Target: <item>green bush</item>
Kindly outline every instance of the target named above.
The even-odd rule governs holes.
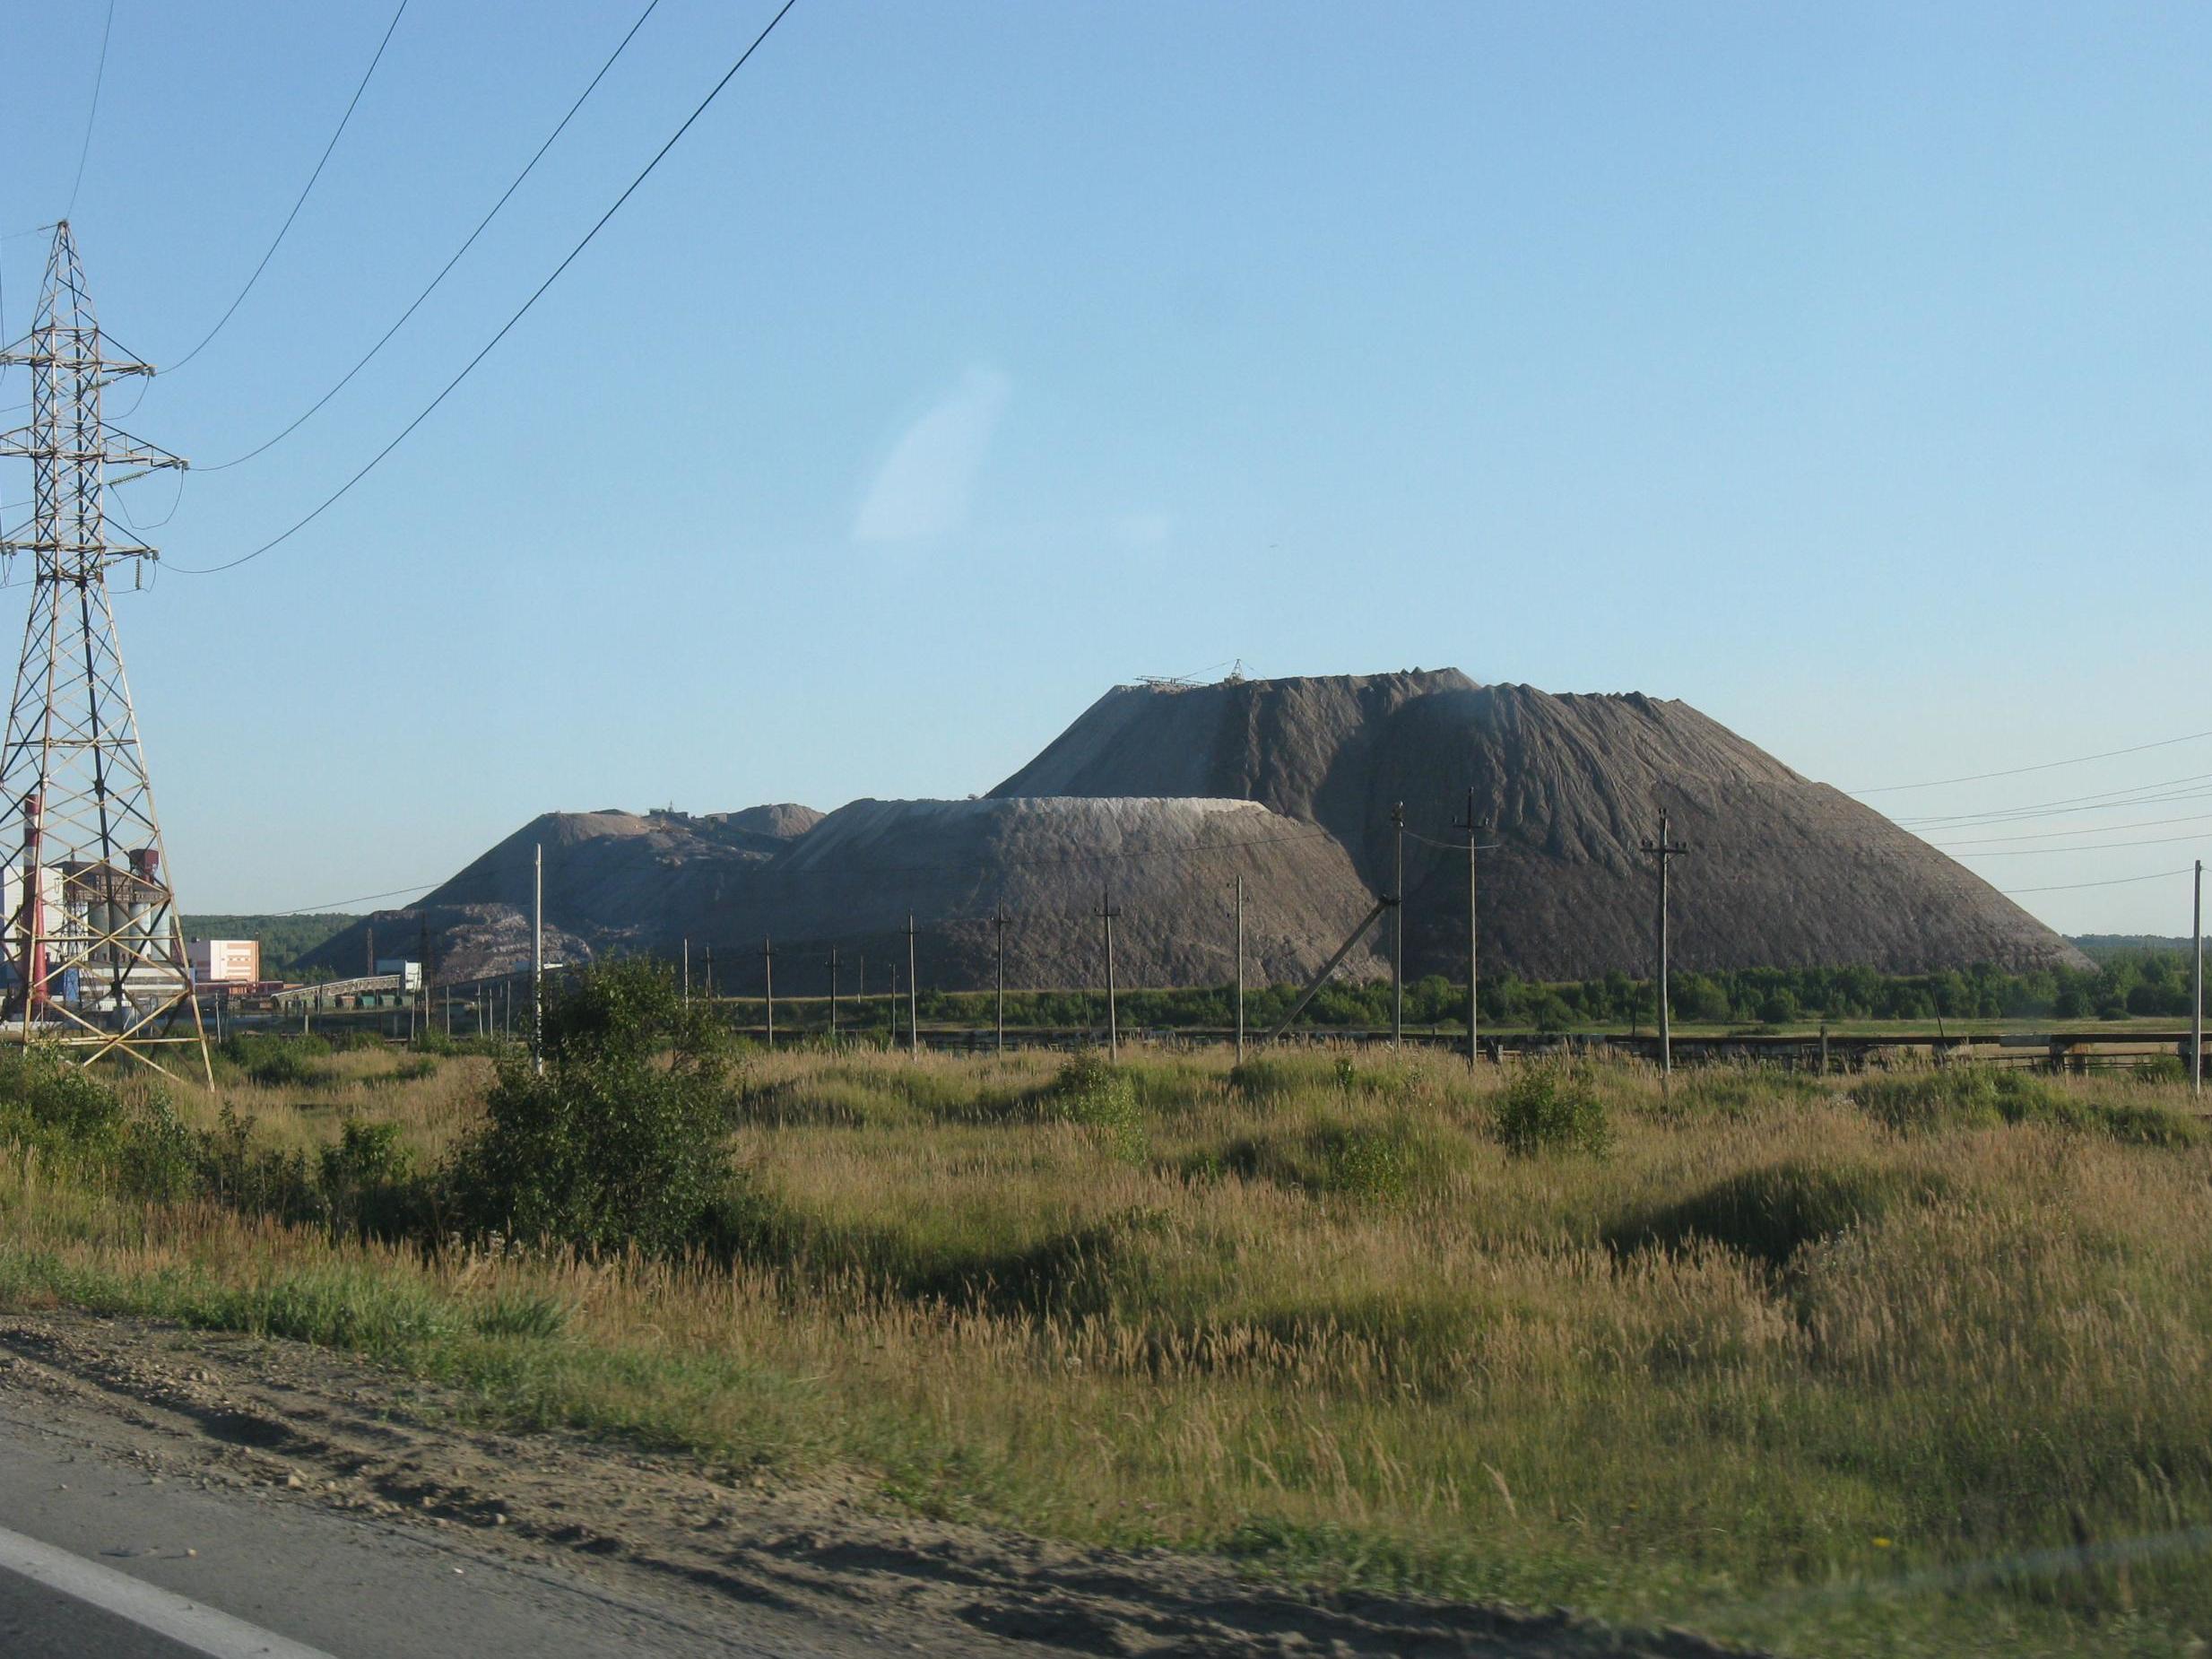
[[[303,1153],[256,1146],[255,1118],[225,1104],[221,1109],[217,1128],[201,1133],[196,1150],[197,1184],[204,1195],[239,1211],[303,1222],[325,1220],[329,1209]]]
[[[2158,1105],[2147,1102],[2113,1105],[2091,1105],[2081,1107],[2080,1120],[2069,1125],[2086,1128],[2124,1143],[2177,1147],[2199,1145],[2206,1137],[2207,1130],[2200,1121]]]
[[[1499,1139],[1514,1154],[1526,1156],[1547,1151],[1579,1151],[1600,1155],[1610,1145],[1611,1133],[1607,1113],[1588,1066],[1568,1062],[1548,1062],[1522,1066],[1503,1092],[1496,1110],[1495,1128]]]
[[[544,1073],[534,1075],[526,1056],[511,1053],[500,1064],[482,1127],[458,1150],[448,1172],[458,1218],[468,1229],[601,1252],[632,1245],[658,1255],[679,1252],[696,1242],[714,1206],[735,1178],[724,1140],[731,1102],[718,1029],[702,1007],[687,1006],[670,971],[643,960],[594,965],[566,979],[549,1000],[544,1022]]]
[[[199,1138],[178,1120],[165,1096],[154,1094],[129,1116],[111,1162],[114,1172],[126,1194],[143,1202],[160,1203],[176,1202],[199,1191]]]
[[[2053,1093],[2047,1085],[2023,1071],[1984,1065],[1960,1065],[1926,1072],[1864,1080],[1854,1089],[1853,1099],[1861,1110],[1893,1130],[1904,1133],[1944,1127],[1986,1127],[2047,1115],[2053,1105]]]
[[[413,1177],[413,1152],[401,1140],[398,1124],[350,1118],[342,1125],[339,1143],[323,1150],[319,1168],[321,1191],[332,1229],[393,1238],[422,1231],[430,1197]]]
[[[1208,1151],[1183,1160],[1180,1170],[1191,1178],[1211,1179],[1231,1173],[1247,1179],[1264,1179],[1320,1196],[1342,1197],[1377,1203],[1395,1203],[1434,1178],[1448,1160],[1443,1149],[1405,1119],[1395,1117],[1384,1122],[1348,1122],[1329,1115],[1314,1120],[1302,1132],[1275,1131],[1237,1140],[1218,1152]]]
[[[214,1129],[195,1132],[178,1118],[167,1098],[156,1091],[127,1105],[99,1077],[46,1050],[0,1051],[0,1143],[110,1182],[130,1197],[152,1203],[204,1198],[244,1212],[395,1237],[425,1230],[431,1194],[412,1176],[397,1125],[348,1122],[338,1142],[313,1163],[300,1152],[278,1151],[259,1143],[255,1119],[226,1105]]]
[[[1777,1268],[1784,1265],[1803,1246],[1877,1219],[1904,1201],[1925,1201],[1941,1194],[1943,1183],[1929,1176],[1852,1162],[1821,1165],[1791,1160],[1731,1177],[1677,1203],[1632,1217],[1607,1230],[1606,1242],[1616,1251],[1646,1247],[1681,1249],[1700,1239],[1718,1244]]]
[[[34,1047],[10,1047],[0,1051],[0,1139],[23,1150],[71,1163],[103,1162],[118,1149],[128,1116],[117,1097],[96,1077],[50,1051]]]
[[[1381,1126],[1326,1125],[1315,1131],[1312,1143],[1318,1160],[1321,1190],[1375,1201],[1391,1201],[1403,1196],[1410,1181],[1413,1161],[1405,1134]]]
[[[2152,1056],[2138,1061],[2130,1069],[2134,1081],[2153,1084],[2179,1084],[2188,1081],[2188,1070],[2181,1055],[2167,1055]]]
[[[332,1051],[328,1040],[312,1034],[288,1036],[256,1032],[235,1034],[220,1044],[217,1052],[255,1084],[273,1088],[308,1087],[325,1079],[327,1070],[310,1062],[328,1057]]]
[[[2071,1094],[2020,1070],[1976,1065],[1863,1081],[1853,1093],[1859,1107],[1900,1134],[1947,1128],[1987,1128],[2008,1125],[2034,1124],[2105,1135],[2131,1144],[2191,1145],[2202,1138],[2203,1128],[2193,1120],[2149,1103],[2106,1104]]]
[[[1042,1097],[1051,1115],[1089,1129],[1110,1153],[1130,1162],[1144,1158],[1147,1143],[1143,1118],[1133,1078],[1094,1049],[1081,1050],[1067,1063]]]

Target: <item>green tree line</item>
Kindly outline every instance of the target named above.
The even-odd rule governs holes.
[[[2130,1017],[2189,1017],[2190,962],[2184,950],[2113,949],[2092,968],[2053,968],[2014,974],[1987,964],[1928,974],[1896,975],[1865,968],[1753,968],[1673,974],[1670,985],[1670,1012],[1680,1022],[1736,1025],[1859,1021],[2112,1020]],[[1546,983],[1504,973],[1486,979],[1480,988],[1480,1018],[1502,1027],[1558,1030],[1646,1025],[1655,1019],[1652,982],[1616,972],[1600,978]],[[1122,992],[1116,999],[1123,1029],[1227,1027],[1235,1021],[1234,988],[1226,986]],[[1300,1016],[1301,1026],[1375,1029],[1391,1023],[1391,989],[1387,981],[1327,985]],[[1103,996],[1090,990],[1008,992],[1008,1023],[1026,1027],[1089,1027],[1104,1021]],[[1464,1028],[1465,984],[1433,974],[1407,984],[1404,1018],[1411,1025]],[[924,991],[916,1001],[924,1024],[989,1026],[994,1015],[992,994]],[[1262,1032],[1277,1023],[1297,1000],[1300,986],[1249,987],[1245,1000],[1247,1028]],[[840,1021],[848,1029],[889,1029],[893,1017],[888,998],[846,998]],[[779,1021],[795,1029],[820,1012],[779,1004]],[[904,1023],[906,997],[900,995],[897,1018]]]

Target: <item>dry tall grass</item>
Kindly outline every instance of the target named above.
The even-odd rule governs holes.
[[[1995,1111],[1934,1078],[1871,1084],[1725,1073],[1678,1081],[1672,1099],[1632,1070],[1594,1078],[1612,1117],[1609,1152],[1509,1154],[1492,1131],[1499,1079],[1471,1081],[1450,1060],[1306,1052],[1230,1071],[1215,1057],[1149,1055],[1071,1106],[1049,1057],[750,1056],[733,1129],[747,1174],[743,1259],[733,1267],[339,1245],[204,1208],[152,1213],[14,1164],[0,1185],[0,1297],[19,1305],[48,1296],[353,1344],[469,1385],[498,1417],[618,1430],[771,1473],[837,1465],[872,1476],[889,1501],[1095,1541],[1220,1550],[1300,1577],[1576,1606],[1632,1620],[1676,1621],[1802,1653],[2173,1652],[2212,1628],[2212,1153],[2158,1085],[2050,1081]],[[429,1153],[466,1127],[481,1063],[447,1062],[434,1077],[378,1082],[386,1056],[347,1057],[317,1089],[232,1093],[283,1140],[319,1143],[348,1110],[394,1118]]]

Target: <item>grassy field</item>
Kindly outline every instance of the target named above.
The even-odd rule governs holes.
[[[488,1418],[621,1434],[779,1480],[858,1471],[886,1504],[1104,1543],[1213,1550],[1292,1579],[1578,1608],[1635,1623],[1674,1622],[1797,1654],[2179,1653],[2212,1626],[2212,1149],[2173,1084],[1954,1072],[1823,1081],[1733,1071],[1678,1078],[1670,1097],[1641,1070],[1468,1075],[1448,1056],[1306,1050],[1230,1069],[1225,1055],[1145,1053],[1118,1069],[1059,1060],[746,1054],[733,1066],[726,1115],[740,1176],[724,1213],[720,1257],[586,1259],[481,1240],[429,1249],[255,1215],[234,1191],[152,1203],[24,1107],[1,1116],[0,1304],[146,1313],[352,1346],[464,1387]],[[254,1119],[232,1142],[316,1161],[350,1124],[387,1122],[422,1169],[464,1143],[481,1113],[490,1062],[360,1052],[172,1103],[187,1127],[214,1127],[221,1105]]]

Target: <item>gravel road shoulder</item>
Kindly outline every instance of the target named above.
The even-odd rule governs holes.
[[[472,1426],[460,1402],[436,1387],[357,1359],[306,1345],[62,1312],[0,1316],[0,1417],[20,1431],[56,1438],[105,1463],[194,1485],[239,1503],[315,1506],[412,1542],[438,1539],[520,1567],[554,1568],[707,1628],[735,1603],[898,1650],[952,1654],[1045,1652],[1132,1655],[1463,1655],[1555,1659],[1702,1659],[1734,1651],[1683,1632],[1626,1633],[1577,1619],[1378,1595],[1305,1595],[1240,1577],[1221,1564],[1176,1554],[1080,1550],[984,1529],[889,1516],[835,1483],[752,1485],[726,1471],[566,1433],[508,1434]]]

